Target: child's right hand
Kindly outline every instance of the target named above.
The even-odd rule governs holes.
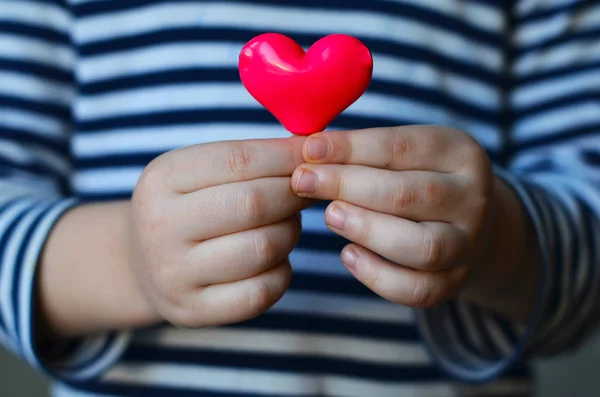
[[[178,326],[191,327],[212,326],[241,321],[257,316],[273,305],[283,294],[290,282],[291,272],[288,256],[298,241],[301,229],[299,212],[310,205],[311,201],[297,197],[291,189],[291,175],[302,160],[301,150],[304,137],[285,139],[219,142],[192,146],[172,151],[159,157],[146,167],[133,193],[133,236],[132,269],[147,299],[160,317]]]

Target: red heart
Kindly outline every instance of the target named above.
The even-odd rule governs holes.
[[[239,70],[242,83],[253,97],[279,120],[288,131],[300,135],[307,135],[325,130],[330,122],[353,103],[365,92],[372,78],[373,63],[371,53],[362,42],[351,36],[340,34],[329,35],[319,40],[306,52],[293,39],[280,34],[268,33],[257,36],[244,46],[239,57]]]

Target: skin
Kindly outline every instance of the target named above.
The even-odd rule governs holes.
[[[38,276],[38,336],[41,341],[56,337],[71,337],[101,330],[146,326],[165,320],[177,326],[194,327],[214,326],[246,320],[267,311],[284,293],[292,276],[288,257],[300,235],[299,212],[317,200],[334,200],[324,215],[330,230],[352,241],[341,253],[341,259],[348,271],[373,291],[389,301],[417,308],[431,307],[454,297],[470,300],[525,322],[534,304],[540,268],[533,230],[516,195],[493,175],[487,154],[467,133],[443,127],[411,126],[355,131],[333,132],[284,139],[217,142],[178,149],[160,156],[147,166],[137,185],[131,201],[79,206],[65,214],[53,229],[42,256]]]
[[[316,134],[307,139],[303,148],[304,163],[292,175],[292,185],[297,194],[303,197],[333,201],[326,210],[325,221],[331,230],[353,242],[342,250],[341,259],[348,271],[373,291],[390,301],[416,308],[429,308],[455,297],[469,300],[498,311],[517,320],[526,321],[534,306],[541,267],[533,230],[517,197],[506,185],[495,177],[485,150],[471,137],[462,131],[438,126],[401,127]]]

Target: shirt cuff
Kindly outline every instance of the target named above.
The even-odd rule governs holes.
[[[473,304],[456,300],[431,308],[416,311],[416,322],[431,358],[444,373],[462,382],[469,383],[484,383],[509,374],[536,349],[542,335],[547,332],[547,323],[554,315],[556,308],[557,269],[549,257],[553,237],[548,235],[549,227],[546,223],[551,203],[509,174],[501,170],[496,170],[496,175],[506,182],[520,198],[534,226],[543,262],[538,292],[532,315],[525,326],[512,322],[492,311]]]
[[[68,342],[57,342],[49,346],[40,347],[34,344],[34,332],[35,323],[34,312],[36,271],[40,255],[53,226],[64,213],[79,203],[74,199],[67,199],[43,205],[39,210],[30,213],[36,215],[30,217],[28,221],[21,224],[23,231],[19,239],[21,257],[18,261],[14,279],[19,283],[15,285],[14,304],[18,305],[14,310],[15,333],[9,345],[31,365],[52,377],[69,381],[82,381],[96,377],[102,374],[116,362],[127,347],[129,339],[129,332],[109,332],[91,336]]]

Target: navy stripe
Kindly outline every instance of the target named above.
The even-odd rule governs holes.
[[[78,120],[76,127],[77,131],[82,134],[112,129],[137,129],[143,127],[149,127],[198,124],[221,123],[226,122],[232,124],[249,124],[258,123],[262,125],[267,124],[280,126],[279,122],[267,111],[261,108],[252,109],[242,108],[232,108],[228,109],[220,108],[208,109],[204,109],[155,112],[108,118],[91,121]],[[371,117],[359,117],[342,114],[331,124],[346,129],[361,129],[408,124],[415,124],[409,122],[385,118]]]
[[[328,275],[317,275],[310,273],[297,272],[293,275],[289,289],[292,290],[317,292],[334,294],[347,295],[366,298],[371,298],[379,300],[384,300],[373,292],[353,277],[336,276]],[[295,265],[292,262],[292,267]]]
[[[584,90],[579,91],[575,93],[566,95],[546,101],[539,102],[534,105],[517,110],[517,117],[521,119],[533,116],[539,113],[557,111],[563,107],[586,104],[593,104],[600,107],[600,90],[596,90],[591,87],[589,87]]]
[[[600,119],[597,123],[580,127],[573,128],[569,128],[553,132],[549,131],[544,136],[540,137],[525,138],[518,142],[516,142],[512,149],[514,153],[530,149],[538,149],[547,146],[562,144],[575,141],[579,138],[586,137],[592,135],[594,136],[600,133]]]
[[[4,107],[22,110],[36,113],[64,121],[69,121],[71,112],[69,108],[59,104],[39,101],[11,96],[3,95],[0,92],[0,107]]]
[[[67,384],[73,389],[89,393],[102,394],[107,396],[140,397],[273,397],[273,393],[261,394],[207,390],[196,388],[177,387],[169,386],[168,387],[151,385],[152,386],[121,384],[104,381],[101,383],[93,383],[91,382]],[[323,397],[306,394],[294,394],[294,397]]]
[[[90,203],[99,203],[110,202],[114,201],[127,200],[131,199],[132,194],[131,190],[126,190],[122,191],[115,191],[98,193],[84,192],[74,192],[75,195],[80,202],[89,204]]]
[[[354,11],[373,12],[380,14],[384,17],[393,16],[405,18],[409,20],[416,21],[462,36],[468,36],[470,40],[492,46],[499,46],[502,39],[500,35],[479,28],[461,19],[449,17],[434,10],[407,3],[400,4],[387,1],[375,0],[370,1],[358,0],[286,0],[285,6],[304,9],[329,10],[344,12]],[[140,0],[114,1],[82,3],[74,6],[74,14],[81,19],[111,13],[173,2],[169,0]],[[281,0],[237,0],[232,2],[232,6],[247,4],[284,8]],[[189,2],[197,4],[197,0],[178,0],[179,4]]]
[[[97,170],[107,170],[131,166],[145,166],[151,162],[151,161],[165,152],[152,152],[148,153],[140,152],[133,152],[135,153],[115,154],[110,154],[85,158],[76,158],[73,163],[75,169],[80,171],[92,169]]]
[[[32,75],[39,79],[45,79],[55,83],[63,83],[71,85],[73,84],[73,76],[71,72],[62,69],[57,66],[51,66],[30,62],[29,61],[0,58],[0,70],[8,71],[26,75]]]
[[[533,52],[542,50],[579,41],[584,41],[591,45],[593,43],[600,38],[600,28],[593,28],[593,29],[581,31],[571,32],[567,35],[562,35],[550,38],[543,41],[519,48],[517,52],[520,56],[524,56]]]
[[[69,5],[68,7],[67,1],[70,1],[68,0],[27,0],[34,3],[38,3],[51,5],[57,7],[62,8],[66,11],[68,11]]]
[[[270,330],[291,331],[307,333],[344,336],[354,336],[393,342],[406,341],[419,342],[420,338],[416,328],[413,324],[397,324],[342,318],[336,318],[295,313],[289,314],[267,312],[262,315],[247,321],[223,326],[223,328],[230,328],[242,330]]]
[[[81,45],[79,49],[80,55],[88,58],[109,53],[132,50],[165,44],[209,42],[224,43],[239,43],[240,51],[244,44],[263,31],[238,28],[173,28],[133,35],[123,38],[105,40]],[[373,53],[379,53],[413,62],[418,61],[435,65],[438,69],[440,64],[447,70],[459,75],[478,80],[494,85],[499,77],[499,72],[494,72],[478,66],[446,57],[426,48],[393,42],[388,40],[361,37],[357,35]],[[321,38],[320,35],[282,31],[278,32],[290,36],[303,46],[308,47]]]
[[[589,61],[584,58],[579,62],[568,63],[568,65],[543,71],[535,71],[535,73],[522,76],[516,76],[516,83],[520,90],[529,85],[542,83],[546,80],[561,78],[573,77],[579,74],[596,71],[600,71],[600,61]]]
[[[5,34],[10,34],[22,36],[28,38],[34,38],[45,41],[49,43],[55,44],[70,45],[70,37],[65,33],[55,30],[39,26],[35,26],[21,22],[15,22],[8,20],[0,19],[0,35]]]
[[[596,149],[582,148],[581,153],[580,151],[579,155],[584,162],[589,165],[595,168],[600,166],[600,150]]]
[[[305,248],[316,251],[340,253],[341,251],[350,241],[344,238],[334,234],[315,233],[303,232],[297,245],[298,248]]]
[[[32,132],[28,130],[24,130],[5,126],[0,123],[0,139],[10,140],[18,144],[26,145],[30,145],[32,144],[41,146],[60,155],[64,156],[69,153],[68,144],[67,142],[49,138]]]

